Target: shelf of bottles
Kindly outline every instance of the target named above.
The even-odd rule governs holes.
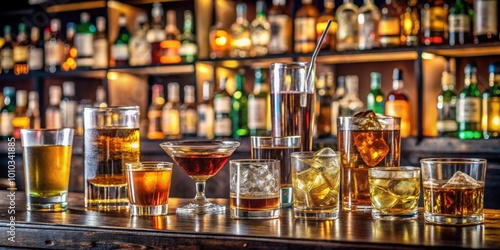
[[[318,34],[322,33],[327,21],[333,19],[333,24],[321,48],[317,63],[328,65],[365,62],[420,61],[428,54],[446,57],[475,57],[500,55],[497,1],[478,0],[473,2],[464,0],[450,1],[377,1],[369,0],[356,4],[351,0],[340,1],[284,0],[262,1],[208,1],[194,0],[182,8],[169,1],[152,2],[130,1],[105,1],[104,5],[94,6],[105,10],[94,16],[74,3],[50,6],[44,10],[51,13],[64,12],[79,13],[79,21],[72,15],[65,24],[56,16],[45,26],[31,26],[30,34],[24,22],[15,27],[5,24],[1,47],[2,53],[0,83],[4,83],[15,77],[34,77],[65,76],[104,78],[111,72],[144,75],[196,74],[196,83],[193,90],[191,85],[162,84],[161,93],[158,85],[149,83],[151,94],[149,109],[162,105],[158,124],[150,120],[147,131],[153,130],[149,139],[189,136],[212,137],[238,137],[265,133],[269,130],[269,118],[259,121],[246,121],[254,118],[250,116],[239,119],[236,125],[228,125],[228,119],[239,117],[246,112],[253,114],[266,114],[269,105],[254,104],[252,98],[259,95],[269,95],[262,78],[270,64],[277,61],[308,61],[316,45]],[[341,102],[331,89],[320,91],[321,85],[333,88],[331,84],[323,83],[333,76],[318,74],[318,92],[331,93],[329,104],[333,106],[335,98],[340,104],[353,98],[364,103],[367,108],[375,108],[370,100],[384,100],[384,114],[408,113],[399,109],[407,96],[401,92],[403,87],[401,69],[394,68],[393,93],[383,97],[377,96],[377,88],[380,89],[380,75],[372,71],[369,97],[363,102],[355,95],[360,87],[357,78],[352,75],[343,76],[346,99]],[[174,131],[161,125],[174,120],[184,121],[196,119],[182,116],[181,105],[189,106],[189,114],[197,115],[197,123],[185,132],[181,125]],[[346,114],[331,112],[329,116],[318,106],[318,124],[329,124],[329,135],[335,134],[333,121],[336,116]],[[206,65],[234,70],[230,79],[223,75],[216,77],[218,70],[210,70],[202,77],[199,69]],[[201,113],[206,107],[202,104],[211,102],[213,115],[214,125],[199,124],[209,113]],[[192,132],[195,126],[198,131],[200,127],[211,126],[216,129],[226,128],[232,132]],[[231,109],[237,103],[251,107],[258,106],[260,111],[251,110],[245,111]],[[422,65],[419,65],[417,81],[419,95],[423,95],[422,82]],[[251,75],[253,91],[245,93],[245,74]],[[164,107],[175,108],[179,116],[171,119]],[[494,90],[491,94],[483,94],[482,102],[491,95],[496,98]],[[498,81],[494,76],[489,84],[497,87]],[[323,128],[318,128],[319,136],[327,135]],[[216,86],[205,87],[208,78]],[[340,77],[337,81],[337,93],[341,85]],[[456,108],[469,105],[457,102]],[[244,73],[238,72],[243,68],[252,68]],[[231,91],[227,91],[229,81],[232,85]],[[168,99],[162,96],[166,89]],[[420,98],[417,105],[424,106]],[[217,116],[226,119],[219,122]],[[13,28],[17,28],[15,38]],[[420,106],[420,115],[424,112]],[[424,132],[418,131],[420,137]]]

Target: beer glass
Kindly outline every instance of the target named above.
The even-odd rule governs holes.
[[[64,211],[67,209],[68,193],[72,153],[72,147],[74,130],[71,127],[62,129],[21,129],[21,138],[25,178],[25,189],[27,201],[27,211]]]
[[[290,136],[301,135],[301,151],[308,151],[312,150],[312,146],[315,123],[314,106],[315,108],[315,93],[314,84],[315,74],[313,69],[311,76],[308,81],[306,78],[309,67],[311,67],[310,63],[304,62],[295,62],[291,63],[272,63],[270,67],[271,105],[272,135],[277,137],[284,136]]]
[[[83,149],[84,157],[85,193],[85,207],[89,209],[104,210],[114,210],[128,208],[127,185],[125,171],[127,162],[138,162],[140,159],[140,134],[139,130],[140,116],[139,106],[115,106],[113,107],[88,107],[84,108],[84,145]]]

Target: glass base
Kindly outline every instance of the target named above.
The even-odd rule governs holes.
[[[298,219],[315,220],[333,220],[338,218],[338,209],[333,210],[333,209],[320,210],[320,209],[316,210],[308,209],[298,209],[294,208],[294,217]]]
[[[293,198],[293,188],[291,187],[283,187],[285,188],[281,188],[280,199],[280,206],[284,208],[291,207],[293,207],[294,203]]]
[[[374,210],[372,210],[372,217],[375,219],[389,221],[398,221],[413,220],[418,218],[418,210],[416,210],[410,213],[400,214],[384,214],[378,211]]]
[[[471,215],[457,216],[441,215],[437,215],[426,212],[425,211],[424,216],[425,222],[428,223],[444,225],[471,225],[482,224],[484,220],[484,214],[477,214]]]
[[[130,214],[134,216],[158,216],[167,215],[168,213],[168,204],[153,206],[144,206],[132,204],[130,204]]]
[[[60,194],[62,195],[51,197],[38,197],[28,196],[27,199],[27,211],[42,211],[49,212],[62,211],[66,211],[67,209],[67,193]]]
[[[279,208],[275,209],[262,210],[258,211],[254,210],[247,210],[235,208],[231,208],[230,210],[230,214],[231,218],[238,219],[272,219],[279,218],[280,214],[280,210]]]
[[[176,213],[187,214],[220,214],[225,213],[227,207],[216,204],[208,202],[204,203],[196,203],[192,202],[184,206],[176,208]]]

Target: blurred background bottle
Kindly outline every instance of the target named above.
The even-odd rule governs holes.
[[[291,39],[290,39],[292,32],[292,21],[290,16],[287,12],[286,5],[286,0],[273,0],[273,5],[269,8],[268,17],[269,22],[271,27],[270,39],[268,47],[269,54],[280,54],[288,52],[291,50]]]
[[[36,71],[43,70],[44,64],[43,65],[44,58],[43,41],[40,37],[40,28],[33,26],[31,29],[31,37],[30,44],[28,47],[28,67],[30,71]]]
[[[27,113],[28,107],[28,91],[26,90],[17,90],[16,93],[16,107],[14,112],[14,116],[12,119],[13,137],[16,139],[21,139],[21,132],[20,134],[21,129],[28,129],[30,125],[29,117]]]
[[[177,26],[176,11],[174,10],[168,10],[166,18],[167,22],[165,28],[165,40],[160,43],[161,53],[160,59],[160,63],[167,64],[178,63],[182,61],[180,54],[179,55],[181,45],[180,38],[180,31]]]
[[[316,112],[317,116],[316,121],[317,126],[316,129],[316,137],[326,137],[331,135],[331,125],[332,116],[331,105],[333,97],[334,74],[331,72],[324,72],[319,75],[316,84],[316,101],[317,105],[316,110],[319,112]]]
[[[252,46],[251,37],[250,24],[247,18],[247,5],[244,3],[238,3],[236,7],[236,20],[230,27],[230,42],[229,57],[246,57],[250,56]]]
[[[45,128],[50,129],[57,129],[62,128],[62,113],[60,108],[60,104],[62,93],[61,86],[57,85],[51,85],[49,88],[49,104],[45,110]]]
[[[433,45],[444,44],[448,42],[448,31],[447,33],[448,25],[448,6],[445,0],[426,0],[424,4],[421,12],[422,38],[422,44],[427,45]]]
[[[370,91],[367,95],[366,99],[366,103],[367,109],[373,110],[376,114],[384,115],[385,113],[385,97],[381,89],[381,74],[378,72],[371,72],[370,75]]]
[[[339,101],[339,116],[346,117],[352,116],[356,113],[360,111],[364,108],[364,104],[359,98],[359,80],[357,75],[346,75],[345,78],[346,95]]]
[[[76,69],[77,65],[77,49],[75,45],[75,41],[74,39],[75,33],[75,29],[76,25],[72,22],[68,22],[66,26],[66,38],[64,41],[64,58],[63,62],[62,67],[63,70],[68,71]]]
[[[461,139],[478,139],[482,138],[481,121],[481,94],[477,84],[477,68],[474,62],[469,64],[464,67],[464,89],[459,94],[457,101],[457,108],[456,117],[458,125],[458,137]]]
[[[336,47],[336,51],[357,50],[358,48],[358,27],[357,20],[358,10],[358,6],[353,3],[353,0],[344,0],[343,4],[342,4],[337,8],[335,16],[337,20],[338,24]]]
[[[467,4],[466,0],[456,0],[451,7],[448,18],[449,30],[449,44],[452,46],[457,45],[461,45],[473,42],[473,38],[471,28],[471,13],[472,11]]]
[[[455,91],[455,78],[453,74],[447,69],[443,71],[441,80],[442,90],[437,97],[437,114],[438,116],[436,125],[437,129],[438,135],[442,137],[457,137],[456,109],[457,95]]]
[[[131,35],[126,26],[127,23],[127,19],[126,15],[122,13],[119,17],[119,27],[118,34],[116,38],[111,47],[111,53],[113,62],[115,67],[121,67],[129,65],[129,41]]]
[[[14,67],[13,52],[14,43],[11,32],[11,26],[9,25],[5,25],[4,28],[4,43],[1,49],[1,54],[0,65],[2,69],[3,72],[6,73],[12,72]]]
[[[80,15],[80,22],[76,28],[75,41],[75,47],[77,51],[77,59],[76,63],[79,68],[91,68],[94,63],[94,48],[93,44],[94,38],[94,33],[96,32],[96,28],[94,24],[90,20],[90,14],[87,12],[82,12]]]
[[[196,36],[194,33],[193,13],[189,10],[184,11],[183,31],[181,35],[181,45],[179,51],[182,60],[188,62],[193,62],[197,56],[198,51],[198,47],[196,41]]]
[[[183,137],[195,137],[197,134],[198,117],[197,108],[195,101],[195,87],[192,85],[185,85],[184,88],[184,103],[180,107],[180,127],[181,133]]]
[[[23,23],[19,23],[18,28],[18,33],[16,38],[16,42],[13,47],[13,70],[15,75],[28,74],[29,69],[28,66],[28,58],[29,52],[28,48],[29,44],[28,36],[26,30],[26,25]]]
[[[15,93],[16,91],[14,87],[10,86],[3,87],[3,93],[4,97],[3,99],[4,105],[0,112],[0,135],[2,140],[6,140],[13,135],[13,131],[12,120],[13,120],[16,107],[15,100]]]
[[[483,137],[486,139],[492,138],[496,138],[500,137],[500,75],[500,62],[496,62],[489,65],[489,88],[484,91],[482,96],[483,130]]]
[[[151,102],[148,108],[147,114],[148,122],[148,126],[147,139],[163,139],[165,136],[162,130],[162,108],[165,103],[164,92],[164,88],[162,84],[157,83],[152,86]]]
[[[397,47],[401,45],[401,18],[406,5],[407,4],[403,1],[396,2],[396,0],[386,0],[384,4],[381,7],[381,11],[382,15],[380,21],[379,30],[380,42],[380,46],[384,48],[391,47]]]
[[[365,0],[363,5],[359,9],[357,21],[358,29],[358,48],[361,50],[367,50],[379,47],[380,43],[379,30],[383,30],[382,27],[386,27],[383,25],[386,23],[381,23],[381,13],[379,9],[373,2],[373,0]]]
[[[77,101],[75,97],[75,86],[73,81],[65,81],[62,85],[62,93],[63,91],[62,99],[60,102],[62,124],[61,124],[63,128],[75,128],[76,115],[77,107]]]
[[[242,71],[235,75],[236,88],[232,96],[231,101],[231,111],[230,115],[232,126],[233,138],[238,138],[245,137],[249,135],[248,122],[248,95],[244,89],[245,83],[244,76],[244,72]]]
[[[256,16],[254,20],[250,24],[250,33],[252,48],[252,56],[263,56],[268,54],[268,46],[270,42],[271,30],[271,26],[267,18],[266,9],[266,2],[261,0],[256,2]]]
[[[340,115],[340,108],[339,101],[344,97],[346,93],[345,84],[345,77],[343,76],[339,76],[337,80],[337,82],[334,95],[333,96],[331,104],[331,134],[334,136],[338,135],[337,134],[337,119]]]
[[[317,19],[316,24],[316,37],[318,42],[329,20],[333,21],[332,22],[329,29],[327,34],[325,36],[321,46],[321,50],[334,50],[336,45],[336,37],[338,28],[338,24],[335,18],[335,13],[334,9],[335,5],[335,0],[324,0],[324,10]]]
[[[109,41],[108,43],[108,38],[106,32],[106,19],[102,16],[98,16],[96,19],[96,27],[97,31],[94,35],[93,42],[93,63],[92,68],[104,68],[108,67],[109,61],[108,51],[109,51],[108,47]]]
[[[180,130],[180,108],[179,87],[179,83],[175,82],[172,82],[167,85],[167,101],[163,107],[161,116],[162,118],[162,130],[164,134],[166,139],[178,139],[182,137]]]
[[[410,104],[408,96],[404,88],[403,72],[402,69],[396,68],[393,71],[393,78],[392,91],[388,95],[386,99],[385,110],[386,115],[391,116],[400,117],[401,121],[400,134],[401,138],[405,138],[411,136],[411,119],[410,121],[411,113]]]
[[[231,97],[227,91],[226,88],[227,77],[220,78],[219,89],[214,95],[213,101],[214,105],[214,118],[215,116],[214,125],[214,138],[228,138],[232,136],[232,122],[230,118],[231,106]]]
[[[161,53],[160,43],[165,40],[165,29],[164,31],[165,26],[163,20],[164,11],[161,3],[157,2],[154,2],[152,8],[151,12],[152,22],[146,34],[148,42],[151,44],[151,54],[152,64],[156,64],[160,63]]]
[[[421,26],[419,10],[420,11],[417,5],[419,0],[408,0],[407,5],[402,16],[401,39],[402,44],[409,46],[417,46],[420,41],[420,30]]]
[[[212,139],[214,136],[214,109],[212,95],[212,84],[208,81],[204,81],[202,85],[202,101],[198,104],[197,109],[198,115],[198,119],[197,136],[203,138]]]
[[[498,32],[498,1],[492,0],[475,0],[473,9],[474,11],[474,30],[473,28],[474,36],[474,41],[476,44],[481,43],[499,41]]]
[[[294,51],[297,53],[306,53],[313,52],[316,46],[316,21],[319,15],[318,8],[312,4],[312,0],[302,0],[302,4],[296,12],[294,22]]]
[[[267,135],[268,110],[270,94],[269,92],[269,88],[266,83],[264,74],[264,70],[261,68],[256,68],[254,72],[255,76],[254,88],[252,92],[248,95],[248,124],[249,132],[250,136],[258,136]]]

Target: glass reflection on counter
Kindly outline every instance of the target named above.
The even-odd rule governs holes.
[[[484,247],[484,225],[466,226],[445,226],[429,224],[425,224],[424,229],[424,237],[423,241],[432,244],[439,242],[446,241],[451,238],[460,238],[462,242],[456,244],[461,246],[465,248],[477,248]]]
[[[419,229],[419,225],[417,221],[388,221],[374,220],[372,229],[373,239],[376,241],[398,241],[400,240],[404,242],[404,244],[419,244],[421,241],[421,237]]]

